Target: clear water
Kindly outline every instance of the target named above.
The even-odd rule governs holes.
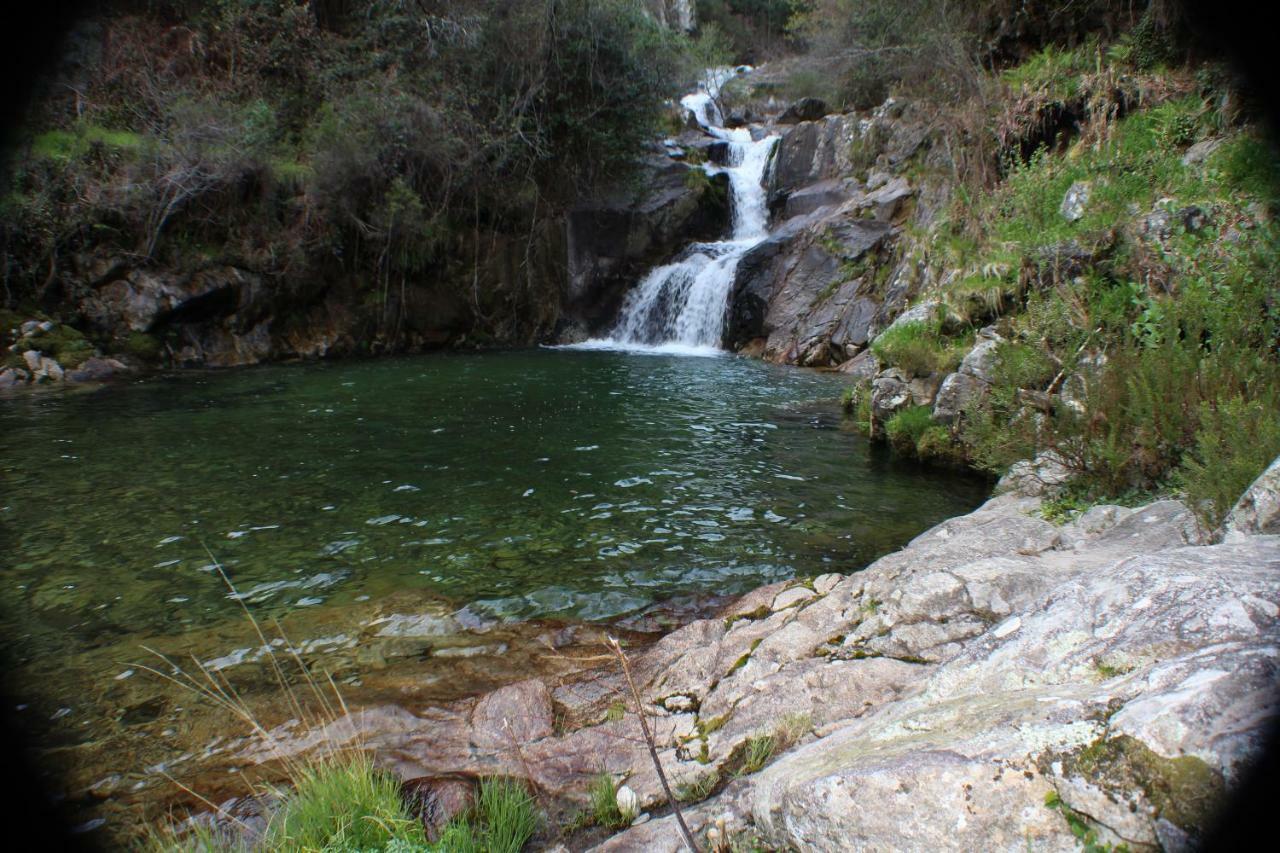
[[[93,392],[29,394],[0,401],[0,429],[5,437],[0,523],[4,540],[0,611],[5,635],[31,656],[71,656],[102,641],[171,634],[243,617],[211,564],[222,562],[243,597],[261,614],[320,608],[411,590],[432,594],[471,618],[502,621],[540,617],[607,621],[682,593],[733,593],[785,577],[855,569],[941,519],[968,510],[983,497],[985,485],[892,461],[840,426],[834,402],[844,386],[833,376],[739,359],[544,350],[476,355],[435,355],[358,363],[312,364],[154,378]]]

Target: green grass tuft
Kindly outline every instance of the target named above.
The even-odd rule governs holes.
[[[401,796],[399,782],[391,775],[374,769],[368,759],[358,758],[345,762],[320,764],[304,769],[295,780],[295,788],[270,822],[262,843],[267,850],[358,850],[381,849],[394,840],[421,846],[426,840],[421,822],[409,813]]]

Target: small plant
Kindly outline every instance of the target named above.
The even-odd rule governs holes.
[[[622,720],[625,715],[626,705],[620,700],[615,700],[607,710],[605,718],[607,722],[617,722]]]
[[[1079,840],[1083,853],[1128,853],[1128,846],[1122,843],[1118,845],[1099,843],[1096,830],[1089,826],[1085,819],[1062,800],[1056,791],[1050,791],[1045,798],[1045,804],[1048,809],[1059,811],[1066,820],[1073,835]]]
[[[742,766],[739,772],[743,775],[758,772],[770,759],[773,755],[777,746],[774,735],[762,735],[750,738],[746,743]]]
[[[629,822],[622,814],[618,806],[615,786],[612,777],[605,771],[593,777],[589,790],[589,794],[591,806],[590,815],[596,825],[613,829],[622,827]]]
[[[331,761],[304,768],[294,778],[294,790],[287,795],[281,808],[270,821],[261,846],[266,850],[380,849],[393,840],[414,844],[424,844],[426,840],[421,822],[409,813],[401,796],[399,782],[391,775],[374,769],[368,758],[360,757],[347,761]]]
[[[532,797],[522,782],[511,779],[490,778],[482,780],[474,809],[465,817],[450,822],[442,832],[436,846],[424,848],[422,852],[439,850],[451,853],[518,853],[537,830],[539,821]]]
[[[711,770],[692,781],[678,786],[676,792],[676,798],[683,803],[701,802],[709,797],[719,784],[721,780],[720,772],[716,770]]]
[[[813,721],[811,713],[795,712],[784,716],[776,733],[776,736],[782,746],[789,746],[795,744],[807,733],[812,729]]]

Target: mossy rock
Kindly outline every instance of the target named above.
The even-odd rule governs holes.
[[[28,347],[54,359],[65,369],[74,369],[95,354],[95,347],[81,332],[70,326],[58,325],[48,331],[40,332],[28,339]]]
[[[1168,759],[1157,754],[1140,741],[1128,735],[1119,735],[1106,739],[1101,739],[1079,751],[1062,758],[1063,772],[1068,776],[1080,776],[1109,792],[1122,793],[1141,791],[1154,810],[1154,817],[1164,819],[1194,836],[1201,837],[1210,827],[1225,799],[1225,784],[1222,774],[1195,755]]]

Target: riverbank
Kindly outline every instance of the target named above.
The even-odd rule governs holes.
[[[1001,493],[972,513],[946,521],[853,576],[832,575],[758,588],[708,619],[698,619],[631,655],[630,664],[660,762],[684,804],[684,817],[706,850],[733,843],[804,849],[880,848],[1076,850],[1080,838],[1137,849],[1194,849],[1260,749],[1276,706],[1280,527],[1275,511],[1280,462],[1245,496],[1216,545],[1182,504],[1166,500],[1135,509],[1098,505],[1063,525],[1044,520],[1044,484],[1029,479],[1004,483]],[[244,750],[248,762],[301,756],[319,744],[362,745],[405,780],[506,775],[526,780],[564,832],[547,831],[570,849],[657,851],[682,849],[620,668],[604,654],[583,671],[517,682],[482,696],[428,711],[391,707],[367,709],[312,733],[281,738]],[[652,818],[607,840],[579,827],[599,773],[631,789]]]

